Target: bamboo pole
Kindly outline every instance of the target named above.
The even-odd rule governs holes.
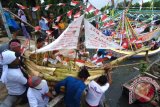
[[[34,29],[34,26],[33,26],[27,22],[24,21],[15,14],[9,10],[8,10],[4,8],[2,9],[6,11],[7,11],[17,18],[18,19],[29,26]]]
[[[1,2],[0,0],[0,11],[4,25],[5,28],[8,36],[10,40],[12,37],[12,35],[10,31],[5,17],[4,14]]]
[[[141,52],[144,52],[150,49],[150,48],[147,47],[146,49],[145,47],[141,49],[136,51],[129,55],[123,56],[109,63],[113,66],[116,66],[117,65],[123,61],[133,56],[134,55],[135,55]]]

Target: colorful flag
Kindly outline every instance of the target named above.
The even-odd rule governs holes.
[[[109,27],[111,25],[107,22],[106,22],[102,25],[105,27]]]
[[[17,3],[15,4],[21,9],[27,9],[27,7]]]
[[[45,10],[47,10],[53,5],[51,4],[47,5],[46,4]]]
[[[46,31],[47,35],[51,35],[53,31],[49,30]]]
[[[95,9],[90,3],[86,9],[86,12],[90,13],[94,11]]]
[[[35,32],[37,32],[41,30],[41,27],[39,26],[37,26],[33,29],[35,29]]]
[[[95,16],[99,14],[100,14],[100,12],[97,8],[94,12],[94,14]]]
[[[110,26],[112,26],[116,24],[111,20],[109,23]]]
[[[59,22],[60,21],[62,16],[58,16],[55,22]]]
[[[83,8],[83,6],[81,5],[79,7],[81,11]]]
[[[37,7],[32,7],[32,11],[36,11],[40,10],[40,6],[35,6]]]
[[[73,10],[71,10],[67,12],[68,19],[69,18],[73,17],[72,16]]]
[[[79,1],[74,1],[72,0],[70,5],[73,6],[77,6],[75,5],[79,4]]]
[[[106,21],[106,20],[108,16],[105,14],[104,13],[101,17],[101,21],[103,22]]]
[[[60,3],[56,5],[60,6],[66,6],[66,4],[64,3]]]
[[[78,12],[74,15],[74,18],[76,18],[80,17],[81,13],[80,11]]]

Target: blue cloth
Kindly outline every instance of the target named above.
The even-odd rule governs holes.
[[[62,81],[61,81],[56,85],[55,90],[57,93],[60,93],[60,90],[61,86],[64,86],[65,88],[64,98],[66,106],[67,107],[80,107],[81,96],[83,92],[86,87],[86,86],[83,81],[80,80],[76,78],[72,77],[68,76],[70,77],[68,77]]]
[[[9,12],[5,11],[4,10],[4,15],[6,19],[6,21],[8,25],[8,26],[13,27],[13,28],[18,30],[19,28],[20,30],[20,27],[16,22],[11,16]]]
[[[39,22],[39,26],[40,26],[42,30],[47,31],[45,30],[49,30],[49,27],[48,26],[42,18]]]
[[[98,49],[98,52],[102,53],[102,58],[104,58],[104,56],[108,54],[106,51],[106,49]]]
[[[106,29],[106,31],[105,29],[102,33],[107,36],[111,36],[112,31],[111,33],[111,31]]]

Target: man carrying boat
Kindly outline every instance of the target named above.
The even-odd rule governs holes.
[[[87,69],[85,68],[87,67],[82,67],[78,73],[78,77],[76,78],[70,76],[65,79],[61,81],[55,86],[55,90],[58,95],[61,91],[62,93],[61,88],[63,85],[65,88],[64,96],[64,100],[66,105],[66,107],[80,107],[80,105],[82,94],[84,90],[86,87],[85,83],[84,83],[90,75]]]
[[[99,107],[100,105],[104,107],[103,105],[105,97],[104,94],[108,89],[112,81],[110,72],[112,68],[111,67],[110,65],[106,65],[104,69],[106,74],[101,76],[96,80],[98,81],[92,80],[88,85],[86,97],[86,101],[87,107]]]

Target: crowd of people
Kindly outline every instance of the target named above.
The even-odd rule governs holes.
[[[21,42],[17,39],[13,39],[7,44],[5,44],[1,46],[1,54],[0,61],[1,73],[2,73],[1,77],[1,81],[6,87],[8,92],[8,96],[5,99],[0,105],[0,107],[11,107],[18,103],[20,104],[29,103],[29,107],[46,107],[49,101],[49,99],[51,99],[55,96],[50,91],[48,86],[47,81],[37,76],[31,76],[27,75],[23,61],[23,57],[21,55]],[[102,97],[109,87],[111,83],[111,77],[110,73],[111,69],[112,69],[110,65],[106,65],[104,68],[105,72],[104,75],[100,76],[96,81],[92,81],[86,86],[85,82],[90,75],[87,68],[85,66],[80,69],[77,75],[77,77],[72,77],[70,76],[61,81],[56,84],[54,88],[57,95],[61,93],[64,93],[64,100],[66,107],[79,107],[83,105],[87,107],[98,107],[101,103],[100,104],[101,100]],[[38,39],[37,41],[38,43],[42,40]],[[37,49],[39,46],[38,44]]]
[[[28,18],[25,13],[24,10],[23,10],[20,8],[17,10],[17,16],[16,15],[16,14],[14,15],[11,14],[9,8],[7,7],[3,7],[5,8],[4,12],[4,16],[6,20],[6,23],[8,26],[13,38],[16,38],[17,36],[20,32],[20,30],[23,34],[23,36],[27,39],[32,39],[33,37],[32,38],[32,33],[34,29],[33,29],[27,24],[25,23],[29,22]],[[53,14],[54,13],[48,13],[48,15],[46,15],[42,14],[40,18],[38,23],[34,23],[37,24],[33,26],[39,26],[41,31],[40,35],[45,39],[47,39],[48,36],[53,37],[53,40],[58,38],[59,36],[64,30],[67,26],[68,24],[67,19],[63,19],[63,18],[58,21],[55,18]],[[46,30],[47,31],[52,31],[52,33],[51,34],[47,34]],[[15,18],[14,16],[15,16],[16,16]],[[17,19],[18,17],[18,21]]]

